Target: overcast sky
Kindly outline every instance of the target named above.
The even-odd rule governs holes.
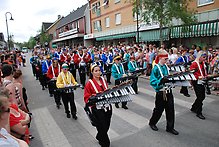
[[[5,40],[7,41],[7,33],[5,15],[6,12],[11,12],[14,19],[14,21],[10,21],[10,14],[7,14],[9,33],[10,34],[14,35],[14,38],[13,38],[15,42],[21,42],[28,41],[28,40],[32,35],[34,37],[41,28],[42,24],[42,22],[53,22],[57,20],[59,14],[60,15],[66,17],[70,12],[87,3],[88,0],[0,0],[0,32],[3,32]]]

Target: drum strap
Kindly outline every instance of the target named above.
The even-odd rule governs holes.
[[[52,67],[53,78],[57,77],[55,75],[55,74],[53,65],[51,65]],[[60,65],[58,65],[58,75],[60,72]]]
[[[70,85],[71,83],[71,78],[69,72],[68,70],[66,79],[69,83]],[[62,78],[65,86],[67,85],[65,81],[65,77],[64,79],[65,76],[64,73],[61,73]]]

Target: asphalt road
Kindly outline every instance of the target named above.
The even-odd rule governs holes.
[[[195,98],[194,92],[190,87],[189,91],[192,97],[185,97],[179,93],[179,88],[175,88],[173,91],[175,99],[175,110],[176,114],[175,125],[175,129],[179,131],[179,135],[175,136],[165,131],[166,126],[165,117],[165,113],[162,117],[158,124],[159,131],[156,132],[151,130],[148,125],[148,120],[150,119],[154,105],[154,98],[155,92],[149,84],[148,80],[143,78],[139,78],[139,94],[133,96],[133,101],[128,104],[129,109],[125,110],[121,108],[117,109],[113,106],[113,114],[109,134],[111,141],[111,147],[168,147],[172,146],[183,147],[219,147],[219,97],[215,95],[207,96],[204,102],[203,114],[206,118],[206,120],[201,120],[195,116],[196,115],[189,110]],[[49,97],[48,90],[42,91],[39,82],[33,76],[31,67],[28,62],[26,68],[22,66],[24,85],[26,87],[29,98],[29,107],[33,115],[33,119],[30,130],[31,134],[35,137],[31,142],[30,146],[35,147],[98,147],[99,145],[95,139],[96,129],[92,127],[83,109],[84,104],[83,99],[83,90],[78,88],[75,92],[75,97],[78,113],[78,120],[66,118],[63,106],[58,110],[55,105],[54,98]],[[29,61],[30,54],[27,54],[27,61]]]

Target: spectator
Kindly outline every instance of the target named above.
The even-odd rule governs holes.
[[[6,125],[7,126],[9,123],[9,117],[10,111],[8,98],[9,94],[9,91],[6,89],[2,87],[0,87],[0,146],[5,147],[28,147],[27,143],[22,140],[18,139],[10,134],[8,133]]]

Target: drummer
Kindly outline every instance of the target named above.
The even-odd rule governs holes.
[[[74,92],[70,90],[69,91],[65,91],[61,92],[61,95],[65,110],[65,112],[67,116],[67,118],[69,118],[71,117],[72,114],[72,118],[76,120],[77,120],[76,111],[77,113],[76,106],[74,100]],[[58,75],[56,84],[57,88],[63,88],[73,86],[77,84],[77,83],[74,78],[72,74],[68,71],[69,68],[67,64],[65,62],[62,66],[62,72]],[[70,103],[71,109],[71,115],[70,114],[69,108],[68,104]]]
[[[58,76],[61,71],[61,68],[58,62],[58,59],[57,58],[53,58],[52,60],[52,64],[49,68],[47,72],[47,76],[49,80],[48,86],[49,92],[51,97],[54,96],[55,102],[58,109],[59,109],[61,104],[60,99],[61,97],[59,92],[54,89],[57,89],[56,85],[55,81],[56,82]]]

